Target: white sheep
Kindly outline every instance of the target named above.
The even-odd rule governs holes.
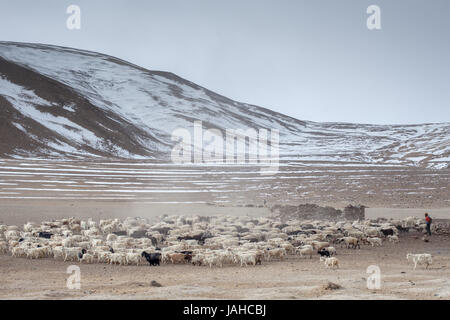
[[[414,264],[414,270],[416,269],[417,265],[417,264],[424,265],[427,270],[428,266],[432,264],[432,255],[430,254],[414,254],[408,253],[406,257],[408,261],[412,260]]]
[[[86,263],[91,264],[95,262],[95,258],[94,255],[93,255],[89,253],[84,253],[82,258],[80,260],[81,263]]]
[[[197,254],[193,255],[191,262],[194,265],[205,265],[206,263],[205,255],[201,253],[195,253]]]
[[[337,258],[333,257],[320,257],[320,261],[324,261],[326,268],[335,268],[333,267],[339,268],[339,260]]]
[[[382,239],[377,237],[372,237],[374,238],[368,237],[367,240],[372,246],[373,248],[375,245],[382,246]]]
[[[126,265],[126,263],[127,263],[125,254],[121,253],[112,253],[110,256],[110,264],[113,264]]]
[[[81,234],[84,236],[88,237],[98,235],[100,234],[100,230],[96,228],[91,228],[93,229],[83,230],[82,229]]]
[[[31,248],[26,250],[27,258],[32,259],[38,259],[45,258],[48,254],[47,248],[45,247],[42,247],[38,248]]]
[[[417,224],[416,223],[417,218],[415,217],[410,216],[404,219],[403,220],[403,227],[413,227]]]
[[[127,253],[126,256],[126,263],[127,265],[132,264],[136,264],[138,267],[141,262],[142,264],[142,257],[140,253]]]
[[[65,229],[61,231],[61,234],[65,237],[69,237],[73,235],[73,232],[70,230]]]
[[[312,245],[315,250],[320,250],[329,246],[330,246],[330,243],[328,242],[324,242],[314,241],[313,240]]]
[[[36,226],[37,225],[31,222],[26,222],[28,223],[23,226],[23,230],[26,232],[32,232],[33,230]]]
[[[79,255],[81,252],[82,248],[80,247],[75,247],[71,248],[65,248],[64,251],[64,261],[75,261],[79,260]]]
[[[12,256],[15,257],[26,257],[26,252],[24,248],[17,246],[18,247],[13,247],[11,250]]]
[[[62,243],[62,246],[67,248],[74,247],[76,243],[72,238],[65,238],[67,239],[63,239],[61,243]]]
[[[345,237],[343,238],[342,238],[345,244],[348,249],[351,245],[355,250],[358,245],[359,248],[359,240],[355,237]]]
[[[7,242],[3,241],[0,241],[0,253],[4,254],[8,253],[8,246]]]
[[[6,232],[8,227],[7,225],[0,225],[0,237],[3,233],[4,235],[5,230]]]
[[[371,227],[364,229],[364,233],[369,237],[377,237],[380,235],[380,231],[377,228]]]
[[[213,266],[223,267],[223,262],[222,257],[216,254],[212,253],[213,254],[209,254],[204,257],[205,263],[205,264],[209,265],[210,269]]]
[[[111,259],[111,257],[112,253],[108,251],[95,251],[95,255],[97,256],[97,262],[100,263],[110,263]]]
[[[106,238],[106,241],[111,242],[113,242],[117,240],[118,236],[114,234],[110,233],[112,234],[108,234]]]
[[[331,246],[324,249],[327,250],[330,254],[331,255],[337,255],[337,252],[335,248]]]
[[[16,240],[10,240],[8,241],[8,245],[10,249],[10,250],[14,247],[19,246],[20,242]]]
[[[255,253],[247,252],[242,252],[237,255],[239,259],[240,266],[246,266],[250,264],[252,265],[256,265],[256,255]]]
[[[270,261],[271,260],[274,258],[279,258],[280,260],[284,260],[283,259],[286,254],[286,250],[283,248],[273,248],[275,249],[267,250],[266,249],[265,256],[266,254],[266,259]]]
[[[10,229],[12,230],[7,230],[4,234],[5,238],[7,241],[12,240],[18,240],[20,237],[20,232],[18,230]]]
[[[397,235],[388,235],[387,237],[388,241],[394,243],[398,243],[399,241],[399,239]]]
[[[64,254],[64,248],[61,246],[57,246],[55,247],[54,247],[52,251],[53,253],[53,258],[56,259],[63,259],[65,255]]]
[[[311,260],[313,253],[314,255],[314,251],[312,247],[313,246],[307,245],[306,246],[297,248],[296,252],[300,254],[301,257],[309,255]]]

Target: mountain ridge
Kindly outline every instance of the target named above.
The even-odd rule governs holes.
[[[46,157],[67,158],[105,157],[135,159],[169,160],[170,152],[174,144],[170,136],[176,128],[191,128],[194,120],[201,120],[205,128],[232,129],[260,128],[280,130],[280,158],[310,161],[353,161],[412,165],[445,169],[450,161],[450,123],[438,123],[395,125],[383,125],[304,121],[258,106],[235,101],[169,72],[148,70],[118,58],[90,51],[50,45],[0,42],[0,101],[2,125],[2,137],[6,137],[0,145],[0,157]]]

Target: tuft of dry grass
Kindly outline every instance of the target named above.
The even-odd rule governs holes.
[[[323,289],[326,290],[337,290],[342,289],[342,286],[338,284],[328,281],[328,283],[323,286]]]

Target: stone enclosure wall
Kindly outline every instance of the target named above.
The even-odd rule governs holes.
[[[365,218],[365,206],[356,206],[350,205],[342,210],[331,207],[322,207],[315,204],[302,204],[300,205],[276,205],[271,208],[272,215],[274,218],[278,218],[284,221],[292,219],[303,219],[330,220],[334,221],[341,220],[356,220]]]

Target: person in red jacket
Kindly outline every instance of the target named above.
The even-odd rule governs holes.
[[[432,218],[427,214],[429,213],[425,213],[426,226],[426,230],[428,235],[431,236],[431,228]]]

